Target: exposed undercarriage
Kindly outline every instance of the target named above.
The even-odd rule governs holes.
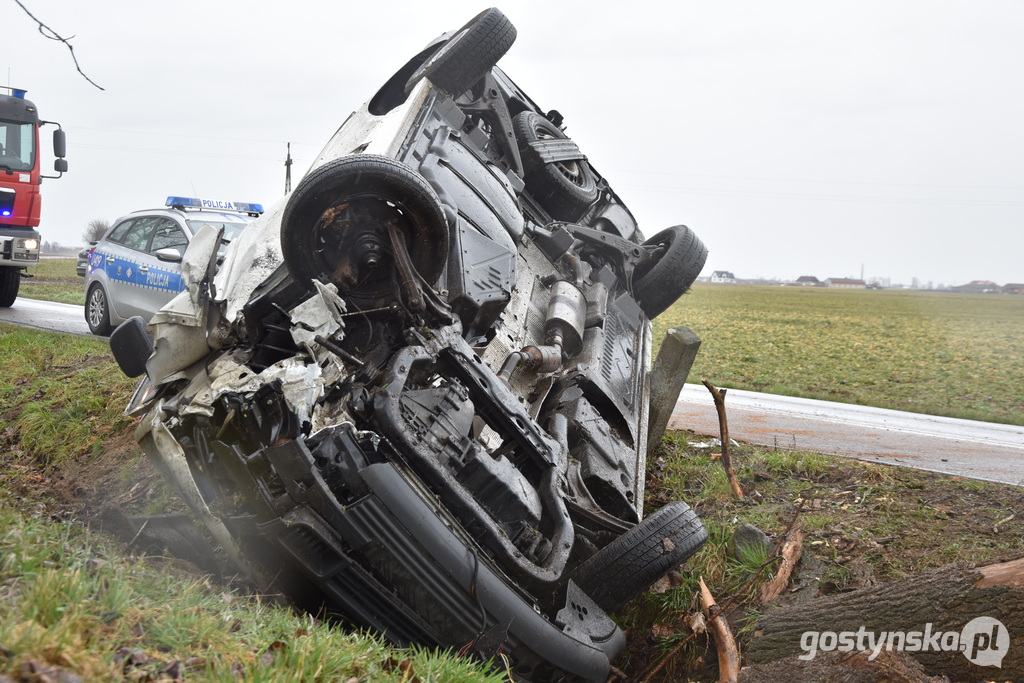
[[[560,128],[561,114],[542,111],[493,64],[511,44],[516,30],[493,8],[427,47],[342,125],[295,191],[248,228],[217,265],[218,234],[197,236],[185,257],[186,291],[155,316],[147,332],[129,321],[110,340],[125,370],[147,375],[130,409],[144,415],[136,435],[220,545],[260,585],[282,592],[303,608],[379,631],[395,642],[464,649],[488,661],[502,654],[523,680],[603,680],[625,638],[608,615],[699,549],[707,533],[683,501],[643,515],[651,341],[651,320],[684,293],[703,266],[707,251],[693,233],[679,225],[645,240],[625,206]]]

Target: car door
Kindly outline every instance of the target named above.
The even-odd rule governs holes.
[[[189,243],[189,239],[177,222],[170,218],[162,217],[155,224],[152,236],[145,258],[140,261],[139,276],[138,314],[148,320],[158,310],[184,288],[181,273],[181,259]],[[160,258],[158,252],[168,253],[170,251],[177,252],[177,260],[168,260]]]
[[[148,259],[148,250],[154,229],[160,218],[155,216],[143,216],[131,220],[130,224],[123,228],[120,226],[112,232],[103,254],[103,267],[105,272],[111,312],[111,322],[114,324],[133,315],[143,315],[139,312],[140,300],[140,268]]]

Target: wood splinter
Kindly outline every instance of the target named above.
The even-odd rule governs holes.
[[[738,679],[740,660],[735,640],[728,624],[717,611],[712,609],[716,603],[710,591],[701,577],[699,581],[701,592],[701,601],[707,617],[707,628],[714,640],[718,654],[719,678],[720,683],[736,683]]]
[[[767,602],[779,596],[787,586],[791,575],[802,554],[802,543],[805,535],[802,531],[793,529],[790,534],[783,542],[780,552],[781,562],[772,581],[762,586],[761,595],[762,602]]]

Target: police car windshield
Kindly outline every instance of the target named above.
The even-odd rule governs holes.
[[[248,222],[221,222],[205,220],[189,220],[188,223],[194,235],[204,226],[209,225],[215,228],[223,228],[222,243],[220,249],[221,251],[233,240],[239,235],[248,224]]]

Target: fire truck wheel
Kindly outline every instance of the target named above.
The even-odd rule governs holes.
[[[20,269],[12,267],[0,267],[0,307],[10,307],[16,300],[20,284]]]

